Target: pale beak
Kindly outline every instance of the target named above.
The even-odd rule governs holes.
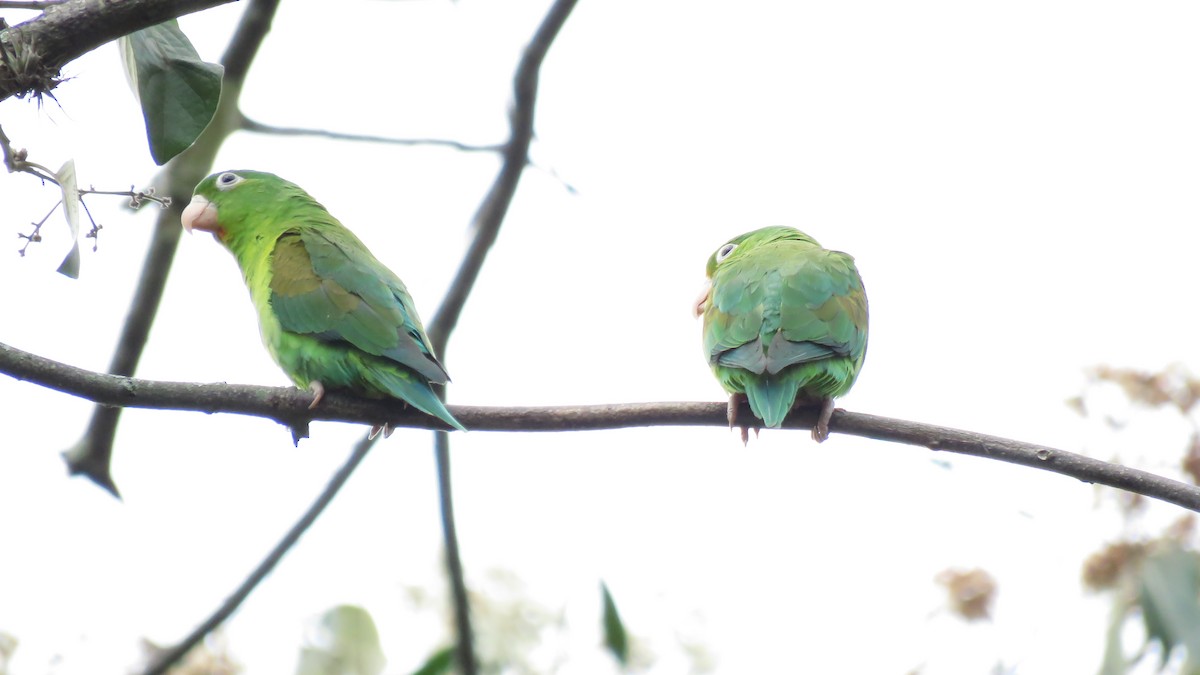
[[[697,298],[693,307],[693,312],[696,317],[701,317],[705,312],[711,292],[712,285],[711,280],[706,280],[700,294]]]
[[[217,207],[200,195],[195,195],[181,215],[181,222],[183,227],[189,234],[196,230],[206,231],[216,233],[220,228],[218,221]]]

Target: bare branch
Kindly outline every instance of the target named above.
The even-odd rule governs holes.
[[[136,209],[141,207],[144,202],[154,202],[164,208],[169,207],[172,201],[171,197],[162,197],[157,195],[155,187],[150,187],[145,190],[137,190],[132,185],[129,190],[97,190],[92,186],[87,189],[78,189],[79,196],[91,194],[129,197],[129,208]]]
[[[48,92],[58,84],[58,74],[65,64],[114,39],[177,17],[226,3],[233,0],[124,0],[120,2],[95,2],[91,0],[70,0],[62,3],[36,8],[45,10],[40,16],[0,32],[0,45],[3,49],[3,56],[0,60],[0,101],[13,96]]]
[[[514,101],[510,116],[511,134],[505,148],[500,172],[476,213],[474,222],[477,232],[446,296],[430,324],[428,333],[435,352],[444,358],[449,336],[455,327],[488,253],[495,241],[528,159],[529,146],[532,140],[536,97],[540,68],[550,46],[576,4],[575,0],[558,0],[553,5],[522,55],[514,80]]]
[[[129,197],[131,207],[138,208],[145,201],[154,201],[165,207],[169,205],[171,198],[155,196],[155,189],[151,187],[144,191],[136,191],[132,185],[128,191],[113,191],[97,190],[93,187],[86,189],[76,189],[80,198],[79,202],[93,227],[84,236],[94,239],[93,252],[98,249],[98,234],[102,226],[96,222],[83,197],[90,194],[121,196]],[[3,160],[10,173],[19,172],[28,173],[40,179],[44,183],[49,182],[61,187],[57,173],[40,164],[28,160],[27,150],[14,150],[5,132],[0,127],[0,152],[3,156]],[[34,229],[28,234],[17,234],[26,243],[17,251],[20,256],[25,256],[30,244],[42,241],[40,230],[46,222],[62,202],[60,197],[44,218],[31,224]],[[62,194],[60,189],[55,194]]]
[[[363,134],[344,133],[321,129],[273,126],[262,123],[243,116],[241,126],[243,130],[271,135],[294,136],[302,136],[352,142],[369,142],[408,146],[423,146],[444,147],[463,152],[481,152],[492,153],[499,152],[505,147],[501,145],[473,145],[447,139],[410,139]]]
[[[442,147],[465,153],[502,153],[506,148],[506,144],[475,145],[448,139],[424,138],[401,138],[363,134],[346,133],[320,129],[274,126],[259,122],[243,116],[241,126],[242,130],[270,135],[322,138],[333,140],[352,142],[369,142],[410,147]],[[542,171],[560,183],[569,193],[576,194],[577,190],[551,167],[545,167],[529,161],[529,166]]]
[[[34,10],[42,11],[51,6],[64,4],[70,0],[0,0],[0,9],[11,9]]]
[[[226,86],[236,86],[238,95],[251,65],[270,29],[279,4],[279,0],[257,0],[251,2],[246,8],[233,35],[222,56],[221,63],[224,68],[222,97]],[[241,117],[241,112],[234,107],[229,110],[230,117]],[[228,123],[232,133],[238,126],[233,118]]]
[[[276,420],[288,426],[304,426],[311,420],[331,420],[369,424],[387,420],[392,426],[443,430],[447,427],[437,419],[403,407],[399,402],[373,401],[328,393],[316,410],[307,410],[312,396],[306,390],[245,385],[179,383],[128,378],[98,373],[57,362],[0,343],[0,372],[104,405],[250,415]],[[1055,448],[961,430],[846,411],[836,411],[829,426],[833,432],[963,454],[1023,465],[1133,492],[1200,512],[1200,487]],[[684,402],[676,403],[630,403],[577,406],[524,407],[450,406],[451,413],[473,432],[496,431],[548,432],[597,430],[657,426],[700,426],[727,427],[726,402]],[[811,429],[817,410],[797,409],[783,424],[784,429]]]
[[[479,671],[475,651],[470,604],[466,586],[461,551],[458,541],[452,488],[449,432],[439,431],[434,434],[434,445],[440,518],[444,545],[446,570],[451,592],[453,616],[455,628],[455,651],[460,673],[464,675],[474,675]]]
[[[163,675],[211,632],[227,620],[280,561],[323,512],[366,456],[374,443],[373,439],[364,438],[353,449],[347,460],[331,479],[324,490],[302,516],[242,583],[211,616],[193,630],[184,640],[159,654],[152,665],[145,671],[144,675]]]
[[[526,47],[514,75],[514,99],[510,117],[510,136],[503,148],[501,169],[474,216],[475,236],[448,291],[430,325],[429,336],[435,352],[445,361],[449,338],[456,325],[489,251],[496,239],[529,158],[529,149],[533,136],[533,126],[539,71],[549,48],[575,5],[577,0],[556,0]],[[452,501],[449,434],[440,432],[435,434],[435,453],[447,567],[453,600],[457,638],[455,644],[459,670],[465,675],[475,675],[478,665],[475,658],[469,605],[457,535]]]

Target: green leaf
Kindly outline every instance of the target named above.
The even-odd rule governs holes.
[[[456,648],[453,646],[447,646],[433,653],[419,669],[414,671],[413,675],[443,675],[453,672],[455,664]]]
[[[614,600],[606,584],[601,580],[601,588],[603,600],[603,625],[605,646],[613,655],[622,666],[627,666],[629,662],[629,654],[628,635],[619,614]]]
[[[1127,660],[1123,651],[1121,640],[1121,631],[1130,612],[1130,603],[1128,598],[1122,598],[1123,592],[1114,601],[1106,633],[1106,638],[1103,658],[1098,675],[1125,675],[1132,664]]]
[[[378,675],[387,663],[383,654],[377,629],[370,614],[359,606],[341,605],[328,610],[323,614],[310,643],[302,649],[296,675]]]
[[[68,160],[58,171],[55,176],[59,183],[62,193],[63,211],[72,236],[73,246],[58,268],[58,272],[73,279],[78,279],[80,264],[80,251],[78,242],[79,230],[79,210],[80,200],[73,160]]]
[[[175,19],[120,37],[122,59],[131,86],[142,107],[151,154],[157,164],[162,165],[191,145],[212,120],[219,103],[223,70],[222,65],[203,62],[188,39],[179,28]]]
[[[1200,658],[1200,556],[1178,547],[1172,547],[1145,559],[1141,574],[1139,599],[1148,642],[1158,641],[1162,646],[1161,669],[1174,648],[1181,645],[1187,649],[1190,661]]]

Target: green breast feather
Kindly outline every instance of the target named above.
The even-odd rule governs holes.
[[[703,315],[703,346],[709,364],[724,389],[732,395],[745,395],[754,414],[769,427],[778,427],[797,402],[828,403],[850,390],[862,365],[867,345],[867,302],[862,282],[850,255],[821,248],[812,238],[792,228],[768,227],[745,234],[722,245],[710,259],[707,270],[711,286],[697,310]]]
[[[297,385],[315,389],[318,401],[323,390],[340,390],[372,398],[392,397],[400,399],[458,429],[463,428],[432,391],[431,383],[446,383],[450,378],[434,355],[412,300],[401,280],[369,252],[363,243],[298,186],[270,174],[250,171],[234,171],[211,175],[198,185],[184,218],[186,227],[209,230],[235,254],[258,312],[264,344],[275,360]]]

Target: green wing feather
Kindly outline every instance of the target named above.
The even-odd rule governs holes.
[[[284,330],[306,334],[331,342],[347,342],[369,354],[386,357],[416,371],[432,382],[445,384],[450,378],[433,354],[406,289],[400,280],[357,242],[338,242],[326,233],[307,228],[286,233],[277,240],[272,262],[271,305]]]
[[[429,383],[446,383],[450,377],[434,356],[404,284],[346,231],[339,232],[305,227],[284,233],[277,241],[271,263],[270,306],[285,335],[309,340],[287,339],[287,351],[292,354],[279,357],[292,362],[291,369],[331,387],[350,389],[368,396],[388,395],[399,398],[457,428],[463,429],[432,391]]]
[[[447,383],[450,377],[435,357],[412,300],[401,280],[369,252],[365,245],[301,188],[272,174],[250,171],[216,173],[199,183],[195,192],[217,207],[220,230],[214,233],[237,258],[258,311],[264,343],[276,361],[298,386],[306,387],[317,380],[328,389],[349,391],[366,397],[396,397],[460,430],[464,429],[432,391],[431,383]]]
[[[780,425],[798,399],[821,401],[842,395],[853,385],[865,356],[867,341],[867,302],[861,279],[850,256],[821,248],[814,240],[791,228],[775,227],[754,231],[728,242],[738,246],[724,261],[710,260],[711,291],[704,315],[704,347],[710,363],[721,384],[730,394],[745,393],[753,412],[772,428]]]

